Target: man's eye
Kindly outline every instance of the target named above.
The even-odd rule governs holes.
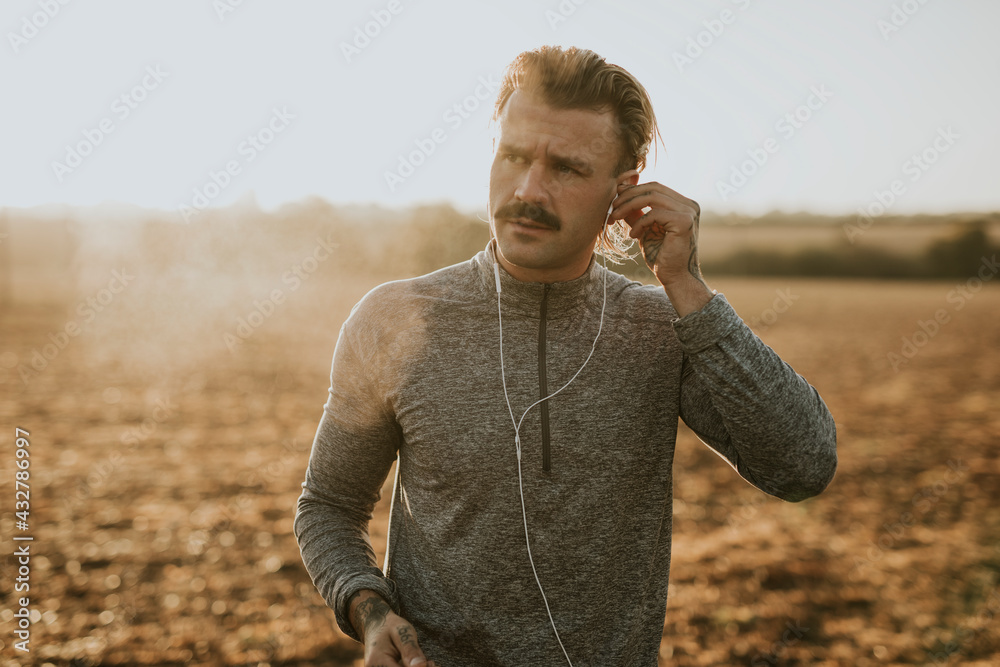
[[[504,160],[513,164],[519,164],[523,162],[523,158],[521,156],[514,154],[508,154],[503,155]]]
[[[571,174],[578,173],[576,169],[566,164],[562,164],[557,166],[558,172],[566,174]]]

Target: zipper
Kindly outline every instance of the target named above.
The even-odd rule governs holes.
[[[548,396],[546,366],[546,351],[547,299],[550,286],[545,283],[540,308],[540,319],[538,341],[539,387],[539,399],[544,399]],[[548,400],[543,400],[540,405],[542,445],[542,468],[544,472],[550,472],[550,444]]]

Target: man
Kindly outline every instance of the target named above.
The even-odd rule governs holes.
[[[638,184],[647,151],[659,132],[647,93],[630,74],[587,50],[546,48],[521,54],[506,71],[494,111],[499,130],[490,177],[491,244],[473,259],[419,278],[381,285],[359,302],[343,326],[334,355],[330,393],[316,437],[294,526],[307,569],[345,633],[365,644],[365,665],[655,665],[665,614],[669,574],[673,452],[679,416],[756,487],[786,500],[799,501],[823,491],[836,470],[835,423],[816,391],[753,335],[724,299],[706,286],[698,266],[698,205],[659,183]],[[620,252],[620,232],[627,229],[661,285],[644,286],[607,271],[594,257]],[[367,529],[382,482],[398,457],[384,573],[377,568]]]

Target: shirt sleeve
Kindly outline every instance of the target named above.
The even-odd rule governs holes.
[[[359,353],[348,319],[340,333],[333,359],[329,394],[313,444],[301,495],[298,499],[294,530],[306,568],[320,594],[334,611],[339,627],[349,637],[361,641],[350,622],[348,603],[354,594],[363,589],[375,590],[399,614],[395,585],[379,570],[369,536],[369,524],[383,484],[398,450],[400,436],[398,426],[379,390],[372,362]]]
[[[799,501],[820,493],[831,481],[837,465],[835,423],[826,405],[815,389],[757,337],[738,316],[723,295],[717,294],[700,310],[673,321],[673,327],[684,353],[681,384],[680,413],[683,420],[702,440],[719,453],[748,481],[765,492],[789,501]]]

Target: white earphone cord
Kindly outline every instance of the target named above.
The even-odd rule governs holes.
[[[604,272],[603,277],[603,297],[599,327],[590,351],[583,364],[571,378],[561,387],[547,396],[532,403],[523,413],[520,420],[516,420],[510,403],[505,377],[503,355],[503,333],[500,295],[501,291],[499,265],[494,251],[494,269],[496,281],[500,343],[501,374],[505,398],[515,432],[515,440],[518,468],[518,478],[526,545],[530,564],[558,643],[570,667],[572,663],[558,633],[554,620],[531,554],[523,488],[519,431],[525,417],[531,409],[563,391],[578,377],[593,355],[602,330],[607,298],[607,256],[603,255]],[[609,206],[608,218],[612,210]]]

